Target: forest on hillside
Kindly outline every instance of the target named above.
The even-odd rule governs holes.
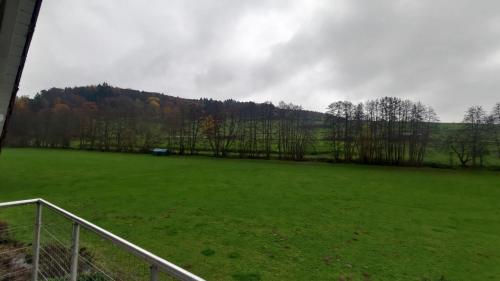
[[[324,107],[328,109],[323,113],[303,110],[301,106],[282,102],[277,105],[269,103],[240,102],[232,100],[220,101],[209,99],[187,99],[156,93],[117,88],[105,83],[101,85],[60,89],[56,88],[42,91],[32,98],[17,97],[8,129],[6,144],[15,147],[70,148],[90,150],[130,152],[147,152],[156,147],[166,148],[177,154],[208,154],[219,157],[264,158],[276,158],[289,160],[322,159],[338,162],[351,162],[373,164],[409,165],[419,166],[425,164],[429,150],[437,151],[455,159],[462,166],[483,166],[485,157],[500,159],[500,103],[496,104],[490,112],[479,106],[471,106],[466,112],[463,123],[447,126],[438,122],[439,118],[432,108],[424,104],[394,97],[385,97],[356,104],[346,101],[338,101]]]

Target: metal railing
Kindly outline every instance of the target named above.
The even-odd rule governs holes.
[[[70,260],[62,262],[69,263],[69,273],[65,277],[72,281],[78,281],[79,264],[80,238],[80,229],[83,228],[114,244],[115,245],[145,262],[149,265],[149,280],[153,281],[157,281],[160,273],[166,274],[174,279],[186,281],[202,281],[205,280],[184,269],[141,248],[120,237],[77,216],[49,202],[41,199],[26,200],[0,203],[0,209],[4,208],[28,205],[32,205],[36,206],[35,213],[34,236],[32,242],[32,264],[31,268],[32,272],[32,280],[37,281],[39,278],[41,252],[45,251],[41,246],[42,224],[43,226],[42,209],[46,208],[69,220],[72,224],[71,247],[68,255]]]

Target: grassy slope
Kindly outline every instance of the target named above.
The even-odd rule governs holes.
[[[437,279],[442,275],[451,280],[498,280],[500,273],[500,173],[490,172],[398,168],[250,160],[229,160],[195,157],[177,157],[159,158],[143,155],[21,149],[6,149],[0,157],[0,201],[38,197],[43,197],[100,225],[210,280],[243,280],[258,276],[263,280],[337,280],[341,274],[350,275],[355,280],[361,280],[364,273],[369,274],[372,280],[421,280],[425,278]],[[209,257],[200,253],[208,248],[216,253]]]

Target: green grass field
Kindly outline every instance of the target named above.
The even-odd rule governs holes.
[[[357,280],[439,280],[443,276],[448,280],[500,280],[500,172],[384,167],[303,162],[303,163],[256,160],[216,159],[208,157],[157,157],[130,154],[24,149],[5,149],[0,157],[0,201],[42,197],[210,280],[338,280],[342,276]]]

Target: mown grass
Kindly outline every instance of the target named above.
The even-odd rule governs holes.
[[[0,201],[43,197],[129,240],[210,280],[338,280],[342,277],[354,280],[446,280],[500,280],[500,173],[487,171],[448,170],[366,166],[304,162],[300,163],[256,160],[217,159],[206,157],[155,157],[143,155],[55,150],[5,149],[0,157]],[[0,211],[0,217],[5,217],[5,211]]]

